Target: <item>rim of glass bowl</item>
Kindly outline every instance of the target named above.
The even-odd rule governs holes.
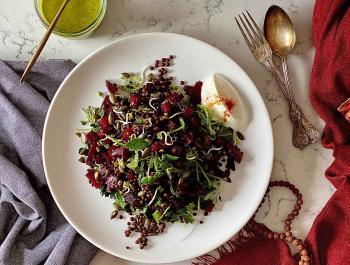
[[[81,30],[77,32],[69,33],[54,29],[53,32],[54,33],[60,36],[68,38],[82,38],[87,37],[91,34],[92,34],[95,29],[99,26],[103,19],[106,13],[107,4],[107,0],[101,0],[102,4],[102,6],[99,14],[95,20],[89,25]],[[36,13],[44,27],[47,28],[49,27],[49,24],[41,14],[39,6],[41,0],[34,0],[34,4]]]

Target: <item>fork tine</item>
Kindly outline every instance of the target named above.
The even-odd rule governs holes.
[[[263,40],[257,31],[253,27],[249,20],[243,12],[243,15],[245,19],[245,20],[249,27],[251,31],[254,35],[258,41],[259,42],[263,42]]]
[[[253,45],[253,48],[257,48],[259,45],[259,41],[258,41],[253,37],[246,24],[243,20],[241,16],[239,15],[240,20],[243,25],[243,27],[244,27],[247,34],[248,34],[251,41]]]
[[[254,19],[252,17],[248,11],[247,9],[246,12],[254,25],[257,31],[258,32],[261,39],[261,41],[265,41],[265,38],[263,33],[259,27],[256,23]]]
[[[252,50],[253,48],[252,44],[249,40],[243,29],[240,24],[236,17],[235,18],[236,22],[246,42],[249,48]]]

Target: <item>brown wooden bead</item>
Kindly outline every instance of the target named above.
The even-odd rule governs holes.
[[[293,210],[292,213],[295,217],[296,216],[300,213],[296,210]]]
[[[302,249],[300,253],[302,256],[307,256],[308,255],[308,251],[306,249]]]
[[[298,204],[297,203],[294,207],[295,210],[300,210],[301,208],[302,207]]]
[[[285,234],[281,233],[280,235],[280,239],[283,239],[281,240],[285,239],[286,235],[285,237]]]
[[[285,222],[285,225],[291,225],[291,221],[287,219]]]
[[[269,232],[265,229],[262,234],[264,237],[267,237],[268,233]]]
[[[270,239],[274,238],[273,237],[273,232],[268,232],[267,238],[268,237]]]
[[[293,237],[291,236],[287,236],[286,239],[288,242],[292,242],[293,241]]]
[[[289,220],[293,220],[294,219],[294,215],[290,214],[289,213],[288,218]]]
[[[297,249],[300,251],[302,251],[304,247],[302,243],[301,244],[297,246]]]
[[[285,233],[286,237],[291,237],[292,235],[293,234],[289,231]]]
[[[292,244],[293,242],[293,245],[298,246],[300,243],[298,239],[294,239],[296,240],[293,240]]]
[[[280,237],[280,235],[276,232],[275,232],[273,237],[275,238],[273,239],[279,239]]]
[[[291,226],[290,225],[286,225],[284,228],[284,229],[286,232],[291,231]]]

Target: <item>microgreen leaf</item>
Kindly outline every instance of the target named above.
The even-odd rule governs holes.
[[[134,157],[131,158],[129,164],[128,162],[127,167],[134,170],[138,167],[139,159],[139,154],[140,153],[136,152]]]
[[[181,117],[179,118],[180,124],[180,126],[179,127],[175,129],[170,131],[170,133],[174,133],[178,131],[186,129],[185,128],[185,123],[183,118]]]
[[[137,152],[138,151],[140,151],[150,146],[149,145],[149,144],[145,139],[141,138],[136,138],[127,142],[125,145],[129,150]]]
[[[125,200],[121,193],[120,192],[116,192],[115,199],[115,204],[119,205],[122,209],[125,209],[126,205],[127,205]]]

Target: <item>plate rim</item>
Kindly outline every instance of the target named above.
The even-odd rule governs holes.
[[[69,73],[61,83],[50,103],[45,119],[42,136],[42,155],[44,172],[48,187],[56,205],[66,220],[83,238],[98,248],[112,255],[125,260],[150,264],[155,264],[174,263],[193,259],[214,250],[227,242],[242,229],[244,225],[237,230],[239,231],[233,231],[224,241],[207,248],[203,248],[199,255],[195,254],[188,257],[186,259],[182,258],[176,258],[166,261],[160,259],[156,259],[152,261],[147,261],[118,253],[118,254],[106,247],[99,244],[90,237],[71,221],[70,217],[66,213],[53,191],[46,165],[46,153],[45,149],[47,128],[53,107],[63,88],[70,78],[79,68],[83,64],[101,51],[119,42],[134,38],[147,37],[154,35],[159,35],[180,38],[186,38],[214,50],[230,60],[230,62],[236,65],[246,76],[251,83],[252,83],[262,102],[263,108],[266,114],[268,123],[268,133],[271,137],[271,159],[268,172],[269,176],[266,180],[264,191],[266,191],[271,178],[273,168],[274,154],[274,139],[271,118],[264,100],[261,94],[253,81],[244,69],[227,54],[216,47],[206,42],[191,36],[176,33],[162,32],[146,32],[122,37],[103,45],[90,53],[77,64]],[[253,208],[249,215],[250,217],[247,222],[251,219],[261,202],[265,194],[265,192],[259,196],[258,204]]]

